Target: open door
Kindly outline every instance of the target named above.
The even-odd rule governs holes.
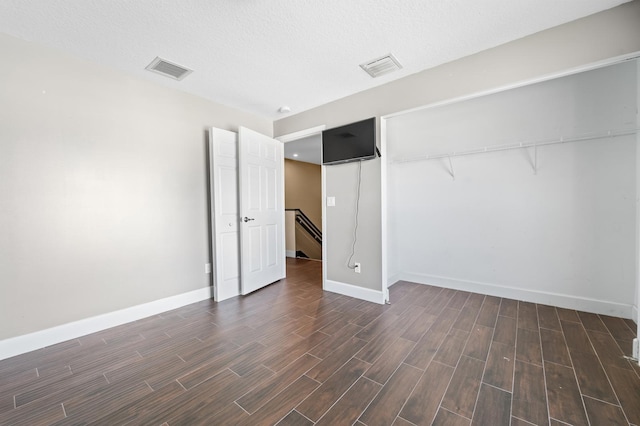
[[[239,132],[239,157],[238,166],[239,174],[240,200],[241,294],[247,294],[285,277],[286,273],[284,238],[284,182],[283,169],[284,163],[282,143],[276,140],[241,126]]]
[[[211,210],[212,222],[211,226],[213,273],[214,300],[218,302],[240,295],[239,209],[238,204],[238,174],[237,133],[215,128],[209,128],[209,135]]]

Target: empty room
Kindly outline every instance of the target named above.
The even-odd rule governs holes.
[[[640,425],[640,374],[638,334],[640,280],[640,0],[322,1],[315,2],[241,1],[8,0],[0,2],[0,284],[0,425],[554,425]]]

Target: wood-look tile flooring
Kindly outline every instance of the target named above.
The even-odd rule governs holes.
[[[640,425],[640,368],[622,356],[630,351],[636,325],[631,321],[453,290],[401,282],[391,288],[391,305],[381,306],[320,290],[320,262],[293,260],[288,263],[288,278],[253,294],[217,304],[206,301],[22,355],[0,362],[0,425],[83,424],[114,425],[379,425],[440,425]]]

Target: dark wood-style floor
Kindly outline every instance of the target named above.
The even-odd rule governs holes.
[[[630,352],[636,324],[627,320],[446,289],[402,282],[391,287],[391,305],[381,306],[320,290],[321,262],[289,260],[288,278],[253,294],[217,304],[206,301],[22,355],[0,362],[0,425],[82,424],[133,425],[393,425],[429,424],[446,425],[640,425],[640,367],[622,357]]]

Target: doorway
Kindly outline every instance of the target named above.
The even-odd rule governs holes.
[[[285,234],[287,262],[288,267],[292,264],[309,261],[321,262],[325,257],[325,242],[327,237],[325,232],[324,181],[324,169],[321,155],[322,135],[323,125],[313,128],[275,138],[284,143],[284,150],[285,164],[284,170],[285,180]],[[321,266],[323,287],[326,274],[324,261]]]
[[[316,260],[322,260],[322,201],[321,166],[315,163],[297,160],[297,151],[302,147],[310,145],[320,145],[320,140],[310,140],[292,142],[285,145],[284,175],[285,185],[285,217],[286,253],[288,257]]]

